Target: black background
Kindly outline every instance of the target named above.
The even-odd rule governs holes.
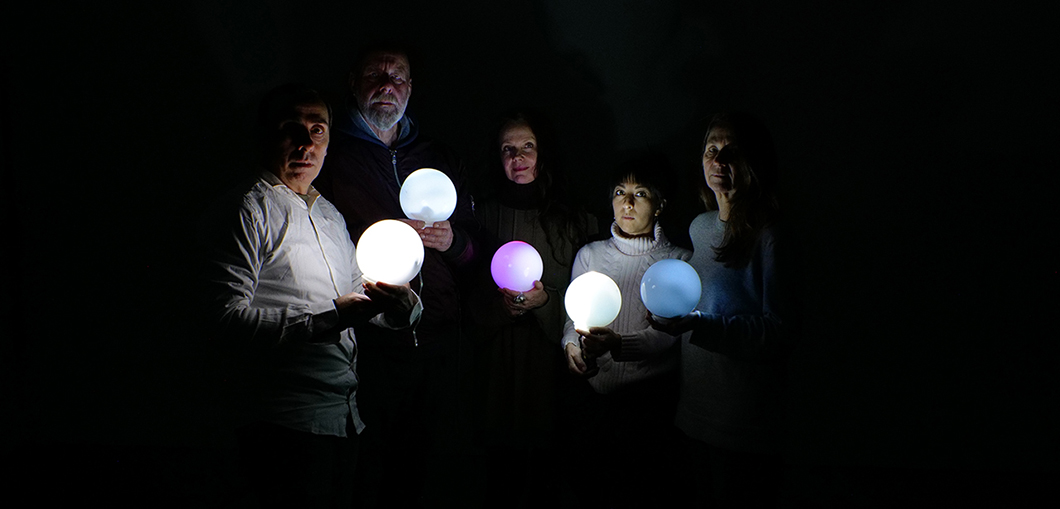
[[[223,365],[194,323],[192,250],[199,216],[254,160],[251,130],[255,106],[267,89],[288,81],[305,81],[340,102],[351,52],[375,38],[399,39],[411,45],[414,87],[409,112],[427,133],[461,152],[473,174],[481,171],[489,128],[498,113],[513,106],[543,107],[556,125],[574,191],[608,214],[598,179],[631,151],[649,148],[666,155],[683,183],[699,177],[699,145],[709,114],[726,109],[746,109],[765,119],[777,140],[784,176],[782,203],[801,238],[807,335],[791,363],[791,437],[787,458],[804,481],[803,500],[870,500],[898,496],[885,485],[899,478],[902,495],[941,478],[940,494],[992,484],[995,493],[1017,496],[1057,467],[1057,205],[1057,39],[1046,10],[1007,3],[982,7],[822,4],[765,7],[728,2],[627,1],[407,2],[379,6],[353,2],[187,2],[135,7],[96,4],[7,6],[4,13],[2,162],[4,247],[2,373],[4,455],[29,479],[81,480],[97,496],[111,489],[170,493],[175,505],[238,504],[240,493],[227,482],[228,441]],[[676,201],[674,217],[687,222],[697,206],[690,195]]]

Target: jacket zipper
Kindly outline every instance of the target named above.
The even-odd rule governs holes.
[[[397,153],[396,149],[390,149],[392,158],[391,159],[393,172],[399,191],[402,184],[398,175],[397,158]],[[413,326],[412,333],[414,341],[414,347],[418,347],[418,338],[416,328],[418,327],[418,323]],[[420,293],[422,294],[423,290],[423,284],[422,267],[419,274],[420,282]],[[420,298],[422,303],[422,296]]]

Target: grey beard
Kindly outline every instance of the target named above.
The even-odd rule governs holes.
[[[400,121],[404,113],[402,110],[387,111],[376,110],[369,107],[363,112],[365,118],[372,126],[381,131],[386,131],[390,129]]]

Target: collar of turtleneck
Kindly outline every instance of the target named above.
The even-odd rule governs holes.
[[[664,234],[660,223],[656,221],[654,227],[654,238],[646,236],[631,238],[621,236],[618,231],[617,223],[612,223],[611,230],[612,236],[612,240],[620,252],[633,256],[645,254],[668,242]]]
[[[533,182],[526,184],[518,184],[504,178],[499,191],[499,197],[503,205],[520,210],[527,210],[539,208],[539,199],[537,195],[537,186]]]

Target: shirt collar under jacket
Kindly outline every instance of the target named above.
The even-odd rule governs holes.
[[[611,226],[612,240],[618,250],[624,254],[634,256],[645,254],[650,252],[660,246],[668,244],[660,223],[656,221],[654,227],[654,239],[646,236],[631,238],[624,237],[619,234],[617,223],[613,222]]]

